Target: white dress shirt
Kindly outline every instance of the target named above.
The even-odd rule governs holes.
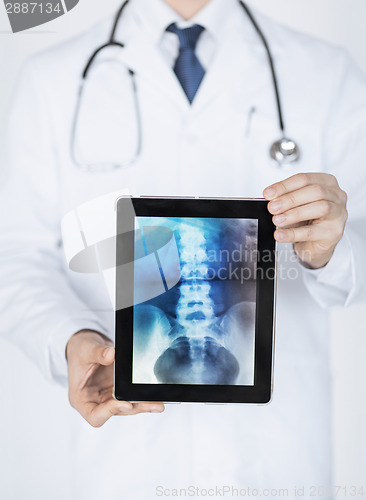
[[[179,28],[186,28],[196,24],[200,25],[205,28],[198,40],[196,48],[196,54],[203,67],[207,69],[215,55],[215,52],[222,36],[225,36],[225,23],[221,16],[223,12],[227,12],[228,2],[224,0],[212,0],[205,8],[200,11],[191,19],[187,21],[180,17],[178,13],[162,0],[158,0],[150,3],[146,2],[142,5],[137,14],[137,21],[141,23],[148,34],[151,40],[161,51],[168,64],[173,67],[179,52],[179,40],[176,34],[165,31],[171,23],[176,23]]]

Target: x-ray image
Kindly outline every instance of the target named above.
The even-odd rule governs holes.
[[[164,255],[164,262],[159,262],[160,276],[166,291],[158,296],[134,306],[133,359],[133,384],[144,384],[254,385],[254,372],[257,248],[258,238],[258,220],[251,219],[174,218],[136,217],[135,235],[144,235],[144,229],[157,226],[172,229],[179,256],[180,280],[174,287],[169,289],[163,270],[173,266],[168,261],[173,252]],[[153,277],[147,264],[142,271],[140,263],[139,272],[135,274],[134,283],[135,295],[145,287],[155,287],[151,280],[157,280],[155,272]]]

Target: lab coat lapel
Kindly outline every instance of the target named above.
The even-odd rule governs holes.
[[[157,47],[152,44],[151,41],[141,33],[129,42],[120,54],[121,61],[125,63],[127,67],[135,71],[137,76],[145,79],[166,97],[170,99],[179,107],[185,110],[191,106],[173,70],[167,63]]]
[[[228,38],[223,41],[216,54],[210,66],[207,70],[204,78],[193,102],[192,106],[192,110],[197,113],[211,103],[213,99],[225,89],[229,87],[231,83],[238,80],[243,82],[243,93],[249,85],[249,80],[253,80],[253,75],[251,71],[260,61],[266,71],[270,71],[267,56],[263,44],[258,37],[257,33],[251,33],[250,36],[243,36],[243,31],[241,27],[240,31],[234,31]],[[277,41],[271,45],[272,54],[276,59],[280,54],[280,48]],[[248,79],[246,82],[242,79],[244,73],[248,75]]]
[[[235,76],[237,69],[233,55],[235,52],[235,47],[234,40],[231,39],[224,42],[218,50],[210,66],[207,68],[205,76],[192,104],[192,110],[197,112],[208,105],[212,100],[227,84],[231,78],[235,78]]]

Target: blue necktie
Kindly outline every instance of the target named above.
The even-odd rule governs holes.
[[[175,24],[171,24],[167,29],[167,31],[175,34],[178,36],[180,45],[179,50],[179,54],[174,66],[174,71],[185,92],[190,103],[192,103],[205,74],[205,71],[195,53],[195,50],[198,39],[204,29],[201,25],[195,25],[189,28],[183,29],[179,29]]]

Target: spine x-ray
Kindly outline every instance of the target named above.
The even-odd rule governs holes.
[[[254,219],[174,218],[135,217],[135,240],[144,238],[144,229],[156,226],[167,228],[173,232],[179,258],[180,280],[173,288],[166,286],[164,272],[159,277],[165,286],[165,292],[142,303],[135,304],[133,323],[133,384],[144,384],[254,385],[257,250],[258,242],[258,221]],[[151,279],[157,280],[156,273],[152,278],[148,264],[141,270],[141,262],[134,278],[135,298],[148,287],[155,289]],[[161,270],[169,267],[169,262],[158,263]],[[164,259],[170,259],[168,253]],[[136,246],[142,242],[135,241]]]

